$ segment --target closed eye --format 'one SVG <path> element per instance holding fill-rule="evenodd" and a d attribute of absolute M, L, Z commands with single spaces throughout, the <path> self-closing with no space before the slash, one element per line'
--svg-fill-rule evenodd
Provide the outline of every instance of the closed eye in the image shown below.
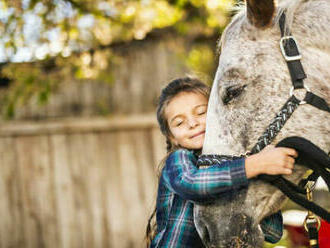
<path fill-rule="evenodd" d="M 239 96 L 243 91 L 247 85 L 238 86 L 236 85 L 234 86 L 230 86 L 226 88 L 224 94 L 222 96 L 222 101 L 224 105 L 226 105 L 230 103 L 230 101 L 231 101 Z"/>
<path fill-rule="evenodd" d="M 207 104 L 202 104 L 204 105 L 200 105 L 196 107 L 195 112 L 197 115 L 202 115 L 206 113 L 207 109 Z"/>

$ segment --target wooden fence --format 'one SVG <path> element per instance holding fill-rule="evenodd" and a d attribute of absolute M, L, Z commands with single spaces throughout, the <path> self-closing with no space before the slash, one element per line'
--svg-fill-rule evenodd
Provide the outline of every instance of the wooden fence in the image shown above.
<path fill-rule="evenodd" d="M 106 247 L 143 247 L 144 231 L 148 216 L 152 210 L 156 193 L 156 178 L 155 169 L 165 153 L 165 143 L 159 131 L 153 114 L 130 117 L 122 117 L 87 119 L 71 119 L 42 122 L 11 122 L 0 125 L 0 247 Z"/>

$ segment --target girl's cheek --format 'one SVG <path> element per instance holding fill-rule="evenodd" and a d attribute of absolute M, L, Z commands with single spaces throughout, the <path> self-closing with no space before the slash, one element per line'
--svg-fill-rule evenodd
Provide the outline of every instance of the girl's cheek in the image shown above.
<path fill-rule="evenodd" d="M 179 134 L 178 130 L 175 128 L 171 131 L 171 132 L 174 138 L 177 138 Z"/>

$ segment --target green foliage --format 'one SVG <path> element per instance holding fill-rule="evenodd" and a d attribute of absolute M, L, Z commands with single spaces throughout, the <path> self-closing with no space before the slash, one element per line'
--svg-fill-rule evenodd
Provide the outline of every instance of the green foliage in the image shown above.
<path fill-rule="evenodd" d="M 201 79 L 211 85 L 214 69 L 215 71 L 215 55 L 214 51 L 209 47 L 211 46 L 203 45 L 196 45 L 191 50 L 186 58 L 186 63 L 191 70 Z"/>
<path fill-rule="evenodd" d="M 4 116 L 7 118 L 12 118 L 15 114 L 15 108 L 23 105 L 27 103 L 27 101 L 34 97 L 38 105 L 42 105 L 46 103 L 49 97 L 51 91 L 57 83 L 56 78 L 53 78 L 52 75 L 48 74 L 43 71 L 44 68 L 28 65 L 30 64 L 21 64 L 18 68 L 15 64 L 11 64 L 2 70 L 3 75 L 9 78 L 14 78 L 15 80 L 10 87 L 10 91 L 5 95 L 3 99 L 0 99 L 2 104 L 2 108 L 4 112 Z"/>
<path fill-rule="evenodd" d="M 27 60 L 44 59 L 47 54 L 51 56 L 59 54 L 67 57 L 73 51 L 86 50 L 100 46 L 109 45 L 115 42 L 129 41 L 134 39 L 143 40 L 152 30 L 168 27 L 173 27 L 186 33 L 210 33 L 219 32 L 225 25 L 227 21 L 226 11 L 233 4 L 232 0 L 178 0 L 174 1 L 158 0 L 93 0 L 0 0 L 0 10 L 3 17 L 0 23 L 1 42 L 6 52 L 2 60 L 12 61 L 15 54 L 23 48 L 29 48 L 31 54 L 20 59 Z"/>
<path fill-rule="evenodd" d="M 121 60 L 110 51 L 113 44 L 145 39 L 147 35 L 155 30 L 165 29 L 187 37 L 213 37 L 219 35 L 228 21 L 227 14 L 228 8 L 233 4 L 232 0 L 93 0 L 0 0 L 0 62 L 10 62 L 0 69 L 0 76 L 9 78 L 12 82 L 5 95 L 0 96 L 1 111 L 8 118 L 12 118 L 15 114 L 15 109 L 25 104 L 32 99 L 38 105 L 46 104 L 52 93 L 60 83 L 74 77 L 79 80 L 92 79 L 111 84 L 113 80 L 109 68 Z M 187 65 L 194 73 L 205 81 L 210 83 L 214 69 L 214 52 L 206 46 L 196 45 L 187 56 L 184 50 L 181 57 L 182 63 Z M 104 107 L 100 106 L 100 112 L 105 113 Z M 11 62 L 21 62 L 17 64 Z"/>
<path fill-rule="evenodd" d="M 37 105 L 41 106 L 47 103 L 52 93 L 57 89 L 60 84 L 73 79 L 78 80 L 92 79 L 104 82 L 104 83 L 113 84 L 113 76 L 109 69 L 118 59 L 109 51 L 86 52 L 76 55 L 70 56 L 69 58 L 55 57 L 41 62 L 25 63 L 15 64 L 17 63 L 10 63 L 2 68 L 0 76 L 8 78 L 12 81 L 9 88 L 4 96 L 0 97 L 0 103 L 2 114 L 6 119 L 10 119 L 14 117 L 17 108 L 26 104 L 32 99 Z M 106 112 L 105 111 L 102 106 L 102 113 Z"/>

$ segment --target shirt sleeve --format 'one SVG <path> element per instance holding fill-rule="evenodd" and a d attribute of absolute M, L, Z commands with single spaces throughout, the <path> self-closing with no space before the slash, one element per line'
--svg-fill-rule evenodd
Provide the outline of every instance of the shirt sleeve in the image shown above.
<path fill-rule="evenodd" d="M 272 243 L 276 243 L 281 239 L 283 232 L 283 218 L 281 212 L 282 211 L 280 211 L 276 213 L 263 219 L 260 224 L 265 237 L 265 241 Z"/>
<path fill-rule="evenodd" d="M 166 183 L 170 189 L 185 199 L 195 201 L 202 201 L 214 198 L 221 193 L 229 190 L 235 187 L 238 187 L 249 184 L 245 172 L 245 159 L 239 159 L 198 169 L 196 165 L 197 159 L 192 151 L 180 149 L 172 153 L 167 160 L 162 174 Z"/>

